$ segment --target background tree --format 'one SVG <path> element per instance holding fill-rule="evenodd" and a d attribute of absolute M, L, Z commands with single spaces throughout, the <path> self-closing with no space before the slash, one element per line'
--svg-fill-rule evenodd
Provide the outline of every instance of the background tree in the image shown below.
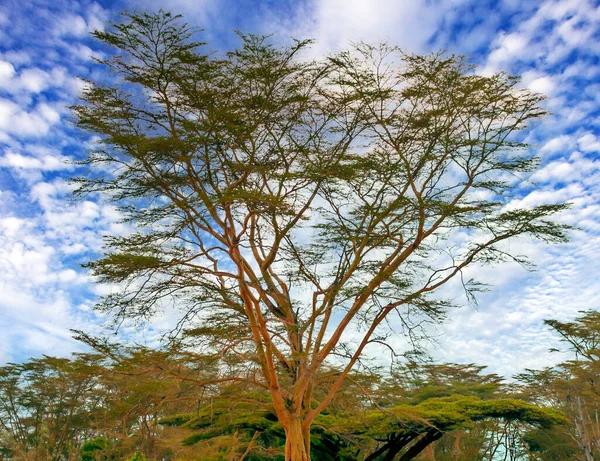
<path fill-rule="evenodd" d="M 356 404 L 343 408 L 334 406 L 316 420 L 315 425 L 327 427 L 330 432 L 337 433 L 354 449 L 355 459 L 374 460 L 410 459 L 467 460 L 497 459 L 506 455 L 506 459 L 531 459 L 521 438 L 527 431 L 537 426 L 542 431 L 567 423 L 560 411 L 542 408 L 511 396 L 510 390 L 496 374 L 485 374 L 484 367 L 471 364 L 427 364 L 409 363 L 398 367 L 393 374 L 384 374 L 369 387 L 365 385 L 360 386 L 361 394 L 368 404 L 361 407 Z M 357 394 L 353 402 L 362 400 Z"/>
<path fill-rule="evenodd" d="M 394 48 L 362 46 L 320 61 L 301 60 L 307 40 L 276 48 L 263 37 L 241 35 L 241 47 L 223 55 L 202 50 L 202 44 L 192 40 L 193 31 L 169 13 L 124 15 L 126 21 L 94 36 L 115 48 L 117 55 L 101 62 L 115 83 L 90 82 L 81 105 L 73 108 L 79 126 L 102 139 L 84 163 L 91 170 L 80 182 L 79 194 L 99 193 L 119 204 L 125 220 L 138 227 L 137 233 L 108 239 L 106 255 L 88 266 L 101 281 L 121 284 L 123 292 L 108 296 L 100 306 L 122 318 L 147 318 L 170 302 L 182 310 L 181 324 L 201 323 L 204 352 L 234 356 L 253 364 L 247 382 L 270 393 L 276 415 L 286 434 L 285 459 L 309 460 L 311 425 L 332 400 L 370 345 L 385 341 L 385 318 L 396 312 L 400 322 L 409 323 L 409 313 L 438 319 L 451 304 L 434 293 L 473 263 L 489 264 L 509 258 L 502 243 L 522 234 L 552 242 L 565 240 L 565 228 L 547 219 L 564 205 L 547 205 L 525 209 L 504 208 L 513 176 L 531 171 L 537 163 L 514 134 L 545 112 L 538 106 L 542 97 L 517 88 L 517 79 L 499 73 L 490 77 L 477 76 L 463 58 L 438 54 L 419 56 L 403 54 Z M 315 399 L 320 370 L 331 360 L 344 364 L 326 393 Z M 458 246 L 452 239 L 459 233 L 470 237 Z M 469 294 L 479 285 L 464 281 Z M 346 341 L 351 330 L 356 341 Z"/>
<path fill-rule="evenodd" d="M 0 369 L 0 459 L 17 459 L 27 461 L 57 460 L 73 461 L 78 459 L 80 445 L 93 433 L 93 424 L 89 418 L 90 413 L 95 411 L 100 404 L 102 393 L 98 387 L 99 379 L 99 370 L 102 365 L 102 356 L 81 353 L 73 360 L 50 357 L 44 357 L 21 364 L 8 364 Z"/>
<path fill-rule="evenodd" d="M 589 461 L 600 457 L 600 314 L 597 310 L 581 312 L 581 316 L 570 322 L 561 322 L 557 320 L 545 320 L 545 324 L 557 333 L 568 346 L 568 351 L 574 355 L 573 359 L 559 364 L 555 367 L 542 370 L 530 370 L 517 376 L 525 386 L 525 397 L 538 403 L 560 409 L 567 414 L 571 422 L 567 430 L 547 432 L 533 431 L 528 434 L 527 439 L 533 450 L 540 451 L 540 459 L 577 459 Z"/>
<path fill-rule="evenodd" d="M 277 416 L 268 390 L 250 387 L 243 381 L 219 381 L 223 366 L 212 359 L 192 352 L 175 349 L 154 350 L 110 344 L 85 337 L 86 342 L 94 347 L 97 353 L 77 355 L 72 359 L 42 358 L 0 368 L 0 460 L 106 461 L 128 459 L 195 461 L 261 461 L 285 459 L 286 433 Z M 367 461 L 395 459 L 445 460 L 520 459 L 575 459 L 553 446 L 547 447 L 544 441 L 569 439 L 572 453 L 577 453 L 570 435 L 572 428 L 559 411 L 508 397 L 498 375 L 484 373 L 484 367 L 469 365 L 409 363 L 398 368 L 395 373 L 351 373 L 327 408 L 317 417 L 311 428 L 311 453 L 314 458 L 325 461 Z M 334 382 L 339 372 L 331 367 L 318 380 L 323 383 Z M 329 391 L 326 383 L 323 388 L 314 389 L 318 400 Z"/>
<path fill-rule="evenodd" d="M 78 337 L 105 357 L 106 365 L 101 372 L 102 405 L 99 411 L 91 414 L 96 432 L 101 438 L 98 451 L 105 457 L 116 455 L 118 459 L 138 453 L 150 459 L 175 459 L 189 451 L 181 446 L 179 437 L 173 439 L 171 432 L 158 424 L 161 419 L 176 414 L 193 411 L 211 405 L 214 399 L 221 391 L 218 384 L 224 364 L 217 363 L 210 357 L 182 350 L 174 346 L 157 350 L 141 347 L 129 347 L 100 340 L 80 333 Z"/>
<path fill-rule="evenodd" d="M 365 433 L 380 441 L 380 447 L 364 458 L 365 461 L 390 461 L 396 459 L 403 461 L 414 459 L 429 446 L 447 434 L 457 430 L 473 429 L 479 421 L 497 423 L 484 425 L 490 433 L 486 435 L 486 442 L 482 448 L 472 459 L 496 459 L 500 455 L 509 460 L 524 459 L 523 445 L 518 437 L 519 430 L 508 431 L 509 425 L 522 424 L 546 428 L 566 422 L 564 416 L 554 410 L 540 408 L 520 400 L 506 399 L 483 400 L 472 397 L 431 398 L 415 406 L 401 406 L 395 407 L 385 414 L 371 412 L 369 421 L 362 424 L 363 431 L 368 428 Z M 497 426 L 502 427 L 501 442 L 497 443 Z M 454 454 L 460 459 L 466 459 L 456 447 Z M 512 435 L 515 440 L 508 440 Z"/>

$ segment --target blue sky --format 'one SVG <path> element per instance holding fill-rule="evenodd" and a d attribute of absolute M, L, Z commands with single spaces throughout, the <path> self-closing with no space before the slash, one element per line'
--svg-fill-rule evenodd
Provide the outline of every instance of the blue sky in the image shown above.
<path fill-rule="evenodd" d="M 483 74 L 501 71 L 522 75 L 522 86 L 545 93 L 551 115 L 528 134 L 528 140 L 543 160 L 542 168 L 520 187 L 512 206 L 571 201 L 574 207 L 558 219 L 579 227 L 568 244 L 548 247 L 531 241 L 513 242 L 511 250 L 529 255 L 538 267 L 533 273 L 514 265 L 472 269 L 494 288 L 479 298 L 479 308 L 466 306 L 452 312 L 448 321 L 436 329 L 439 345 L 432 352 L 437 360 L 481 363 L 507 376 L 526 368 L 536 368 L 556 362 L 561 356 L 547 352 L 557 341 L 542 325 L 543 318 L 571 319 L 582 309 L 600 308 L 600 127 L 600 7 L 593 0 L 370 0 L 256 1 L 212 0 L 26 1 L 5 0 L 0 7 L 0 364 L 42 354 L 66 355 L 81 346 L 70 340 L 70 327 L 98 333 L 109 319 L 93 311 L 94 298 L 107 289 L 94 283 L 80 265 L 101 251 L 103 234 L 125 232 L 113 206 L 92 200 L 71 204 L 68 179 L 76 170 L 66 161 L 79 158 L 92 141 L 71 126 L 68 105 L 74 103 L 83 84 L 80 78 L 96 78 L 100 70 L 90 58 L 107 52 L 90 37 L 90 31 L 102 28 L 124 9 L 164 9 L 184 14 L 189 23 L 205 29 L 204 36 L 216 50 L 236 45 L 235 29 L 318 40 L 312 50 L 316 56 L 343 47 L 353 40 L 387 40 L 415 53 L 442 49 L 469 56 Z M 140 341 L 152 341 L 174 321 L 166 314 L 145 326 L 126 325 L 122 333 L 135 332 Z"/>

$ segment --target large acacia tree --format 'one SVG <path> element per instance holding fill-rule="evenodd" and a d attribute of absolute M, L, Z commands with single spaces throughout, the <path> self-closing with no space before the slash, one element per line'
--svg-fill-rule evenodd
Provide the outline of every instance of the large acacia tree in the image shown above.
<path fill-rule="evenodd" d="M 287 46 L 274 46 L 264 37 L 240 34 L 241 47 L 225 54 L 213 53 L 194 40 L 194 31 L 167 13 L 125 15 L 125 21 L 94 35 L 115 48 L 115 55 L 101 62 L 112 77 L 90 83 L 75 111 L 78 125 L 100 137 L 98 145 L 86 160 L 90 172 L 80 182 L 79 194 L 99 193 L 119 203 L 125 220 L 138 227 L 131 235 L 108 238 L 106 255 L 89 266 L 102 281 L 120 284 L 122 291 L 105 298 L 101 306 L 121 317 L 149 317 L 169 303 L 181 310 L 181 326 L 194 329 L 197 345 L 245 368 L 245 374 L 223 372 L 220 380 L 241 380 L 268 390 L 286 435 L 286 460 L 310 459 L 310 424 L 325 409 L 370 344 L 383 342 L 390 314 L 397 313 L 394 323 L 406 323 L 411 315 L 438 318 L 449 305 L 435 292 L 473 263 L 490 263 L 508 258 L 503 243 L 522 234 L 548 241 L 563 241 L 565 229 L 549 221 L 549 216 L 563 208 L 562 204 L 523 209 L 505 208 L 510 187 L 537 164 L 516 134 L 541 115 L 540 96 L 518 88 L 516 79 L 500 74 L 486 77 L 475 74 L 463 58 L 438 54 L 422 56 L 404 54 L 392 47 L 363 45 L 317 61 L 303 58 L 308 41 L 296 41 Z M 332 360 L 341 368 L 332 379 L 326 363 Z M 478 287 L 462 279 L 467 290 Z M 315 392 L 326 381 L 326 392 Z"/>

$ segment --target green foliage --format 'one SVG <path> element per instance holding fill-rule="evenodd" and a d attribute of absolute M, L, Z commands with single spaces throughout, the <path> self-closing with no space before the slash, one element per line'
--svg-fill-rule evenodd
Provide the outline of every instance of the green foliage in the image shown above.
<path fill-rule="evenodd" d="M 520 133 L 546 112 L 540 106 L 543 96 L 518 87 L 518 79 L 502 74 L 479 76 L 465 58 L 446 54 L 410 55 L 386 45 L 356 44 L 353 48 L 319 60 L 302 59 L 308 40 L 275 47 L 268 37 L 239 33 L 240 45 L 227 53 L 209 52 L 180 17 L 161 12 L 124 14 L 124 21 L 94 35 L 113 48 L 114 54 L 99 62 L 112 77 L 111 84 L 89 81 L 80 104 L 72 108 L 78 125 L 100 140 L 84 161 L 88 175 L 77 180 L 79 196 L 97 193 L 119 205 L 125 220 L 138 229 L 131 235 L 108 238 L 105 256 L 87 265 L 100 280 L 119 283 L 122 291 L 105 296 L 98 308 L 115 313 L 115 319 L 146 319 L 171 302 L 182 315 L 179 326 L 193 330 L 182 340 L 219 365 L 213 382 L 246 383 L 252 401 L 269 402 L 284 428 L 286 438 L 308 438 L 302 443 L 288 443 L 288 449 L 309 450 L 310 425 L 333 401 L 368 345 L 388 336 L 385 318 L 394 311 L 411 334 L 425 320 L 441 321 L 454 302 L 439 298 L 437 290 L 473 264 L 487 265 L 512 260 L 526 265 L 526 258 L 508 253 L 508 241 L 527 236 L 553 243 L 566 241 L 569 227 L 551 220 L 566 204 L 553 204 L 527 208 L 507 207 L 512 185 L 504 179 L 511 174 L 523 179 L 539 165 Z M 203 414 L 182 424 L 196 427 L 195 441 L 218 436 L 236 440 L 243 431 L 269 432 L 272 424 L 239 405 L 235 424 L 225 413 Z M 431 382 L 428 389 L 414 394 L 411 411 L 427 413 L 424 402 L 462 392 L 459 385 Z M 126 403 L 144 393 L 154 396 L 140 407 L 160 406 L 156 398 L 170 387 L 163 380 L 135 384 L 123 394 Z M 473 279 L 463 283 L 468 301 L 485 287 Z M 467 411 L 447 408 L 436 413 L 450 423 Z M 348 328 L 363 333 L 352 345 L 344 340 Z M 476 392 L 484 398 L 497 383 L 483 382 Z M 424 441 L 440 438 L 440 430 L 427 432 Z M 328 360 L 334 355 L 339 369 L 332 375 Z M 453 242 L 458 233 L 468 241 L 457 248 Z"/>
<path fill-rule="evenodd" d="M 116 282 L 123 281 L 134 273 L 144 273 L 160 266 L 161 260 L 157 257 L 135 254 L 124 254 L 112 254 L 107 256 L 99 263 L 87 265 L 92 269 L 102 273 L 103 281 L 110 282 Z"/>
<path fill-rule="evenodd" d="M 132 457 L 127 459 L 126 461 L 149 461 L 147 457 L 142 453 L 140 452 L 136 452 Z"/>
<path fill-rule="evenodd" d="M 428 399 L 416 405 L 401 405 L 382 412 L 378 410 L 370 411 L 365 420 L 361 418 L 354 420 L 355 432 L 377 437 L 396 432 L 404 433 L 422 432 L 432 427 L 444 432 L 462 428 L 469 428 L 475 422 L 489 418 L 495 418 L 509 420 L 514 420 L 545 428 L 560 424 L 566 424 L 568 420 L 560 411 L 539 407 L 521 400 L 509 399 L 482 400 L 475 397 L 453 396 L 449 397 Z M 346 418 L 338 417 L 337 421 L 343 420 Z"/>
<path fill-rule="evenodd" d="M 561 341 L 567 345 L 568 351 L 573 355 L 573 359 L 560 363 L 556 367 L 539 370 L 529 370 L 516 376 L 523 385 L 521 389 L 523 397 L 544 405 L 550 406 L 565 413 L 570 423 L 562 430 L 539 431 L 534 429 L 525 435 L 525 439 L 532 451 L 538 453 L 539 460 L 566 459 L 594 459 L 600 456 L 600 425 L 598 417 L 600 413 L 600 382 L 598 378 L 600 374 L 600 312 L 588 309 L 572 321 L 544 320 L 545 324 L 560 336 Z"/>
<path fill-rule="evenodd" d="M 119 451 L 113 447 L 113 444 L 103 437 L 98 437 L 98 438 L 86 441 L 81 447 L 81 461 L 115 461 L 119 459 L 120 455 Z"/>
<path fill-rule="evenodd" d="M 0 369 L 0 446 L 14 458 L 24 457 L 27 452 L 40 458 L 68 456 L 71 451 L 85 440 L 87 432 L 93 427 L 94 422 L 89 416 L 99 407 L 100 391 L 98 387 L 99 375 L 103 362 L 102 356 L 91 354 L 76 354 L 73 360 L 45 356 L 20 364 L 8 364 Z"/>
<path fill-rule="evenodd" d="M 173 426 L 178 427 L 182 426 L 187 423 L 196 416 L 193 414 L 180 414 L 176 415 L 173 415 L 161 418 L 158 423 L 165 426 Z"/>
<path fill-rule="evenodd" d="M 77 386 L 84 376 L 91 382 L 84 394 L 72 401 L 80 415 L 57 428 L 75 436 L 63 454 L 86 461 L 129 459 L 197 459 L 197 453 L 202 453 L 201 460 L 228 460 L 233 452 L 240 455 L 250 446 L 247 460 L 264 461 L 276 459 L 284 451 L 285 431 L 274 412 L 265 408 L 269 406 L 268 394 L 236 384 L 196 384 L 188 382 L 192 376 L 210 382 L 208 373 L 217 373 L 211 358 L 174 349 L 158 351 L 135 347 L 125 348 L 100 342 L 96 344 L 103 354 L 77 356 L 74 360 L 46 358 L 19 365 L 9 365 L 0 369 L 4 387 L 0 388 L 0 402 L 4 402 L 18 391 L 25 397 L 19 400 L 24 405 L 37 405 L 43 396 L 54 395 L 57 386 L 67 390 Z M 459 435 L 463 445 L 472 441 L 478 454 L 489 439 L 486 435 L 506 423 L 522 425 L 523 438 L 532 452 L 538 453 L 541 459 L 568 459 L 555 456 L 576 452 L 569 431 L 570 423 L 560 411 L 535 405 L 518 399 L 498 397 L 505 392 L 498 376 L 484 373 L 484 366 L 468 365 L 407 363 L 390 375 L 354 374 L 327 411 L 318 416 L 311 430 L 312 459 L 354 461 L 367 459 L 379 449 L 406 454 L 412 449 L 416 457 L 427 445 L 417 446 L 428 434 L 439 434 L 428 443 L 453 453 L 443 442 Z M 37 418 L 23 418 L 20 424 L 31 429 L 40 424 L 52 433 L 52 421 L 58 413 L 40 413 Z M 19 448 L 0 430 L 0 444 L 6 459 L 19 459 Z M 71 370 L 48 388 L 34 377 L 51 378 L 57 370 Z M 74 411 L 65 401 L 65 411 Z M 365 392 L 372 393 L 370 399 L 365 399 Z"/>
<path fill-rule="evenodd" d="M 401 455 L 405 459 L 414 459 L 428 447 L 434 451 L 437 460 L 454 460 L 457 453 L 470 452 L 473 459 L 487 459 L 498 443 L 508 445 L 510 437 L 515 438 L 523 457 L 527 451 L 522 441 L 523 435 L 534 428 L 544 435 L 548 431 L 565 432 L 569 422 L 562 411 L 532 404 L 520 399 L 506 397 L 509 389 L 496 374 L 484 374 L 484 367 L 468 364 L 425 364 L 409 363 L 395 369 L 393 375 L 376 378 L 376 387 L 369 391 L 372 399 L 377 398 L 377 407 L 356 408 L 356 402 L 333 413 L 321 414 L 314 423 L 332 434 L 339 434 L 344 441 L 352 441 L 344 446 L 368 460 L 392 459 L 394 455 Z M 369 385 L 363 380 L 362 392 Z"/>

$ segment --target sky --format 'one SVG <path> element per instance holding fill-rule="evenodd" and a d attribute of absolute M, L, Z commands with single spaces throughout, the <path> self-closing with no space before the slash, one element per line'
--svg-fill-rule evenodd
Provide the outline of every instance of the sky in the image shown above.
<path fill-rule="evenodd" d="M 85 79 L 99 78 L 101 70 L 92 60 L 107 53 L 89 34 L 104 27 L 124 10 L 166 10 L 183 14 L 187 22 L 204 30 L 203 37 L 214 49 L 225 50 L 237 44 L 234 29 L 257 33 L 273 33 L 275 40 L 291 37 L 317 39 L 312 51 L 317 57 L 361 39 L 370 42 L 385 40 L 411 52 L 445 51 L 468 55 L 481 74 L 502 71 L 522 76 L 521 86 L 546 94 L 545 107 L 552 113 L 526 135 L 543 166 L 520 186 L 512 204 L 525 206 L 570 201 L 573 207 L 557 219 L 578 227 L 567 244 L 549 246 L 530 241 L 515 242 L 512 251 L 528 255 L 537 266 L 531 273 L 516 265 L 477 269 L 477 276 L 492 285 L 491 291 L 480 296 L 478 306 L 465 306 L 451 311 L 447 321 L 435 329 L 437 341 L 430 352 L 437 361 L 486 364 L 490 370 L 508 377 L 525 369 L 552 365 L 566 356 L 548 351 L 558 345 L 557 338 L 544 327 L 543 319 L 571 320 L 582 310 L 600 308 L 600 45 L 600 5 L 591 0 L 256 0 L 117 0 L 113 1 L 35 0 L 4 0 L 0 5 L 0 364 L 43 354 L 64 356 L 83 347 L 71 338 L 70 328 L 98 334 L 111 332 L 104 327 L 111 319 L 93 310 L 94 302 L 107 288 L 96 284 L 81 265 L 100 254 L 103 235 L 126 232 L 113 205 L 90 199 L 73 203 L 68 179 L 78 172 L 73 160 L 81 159 L 94 140 L 72 127 L 69 105 L 76 103 Z M 138 340 L 151 343 L 173 322 L 166 314 L 147 325 L 128 325 L 119 334 L 135 333 Z"/>

